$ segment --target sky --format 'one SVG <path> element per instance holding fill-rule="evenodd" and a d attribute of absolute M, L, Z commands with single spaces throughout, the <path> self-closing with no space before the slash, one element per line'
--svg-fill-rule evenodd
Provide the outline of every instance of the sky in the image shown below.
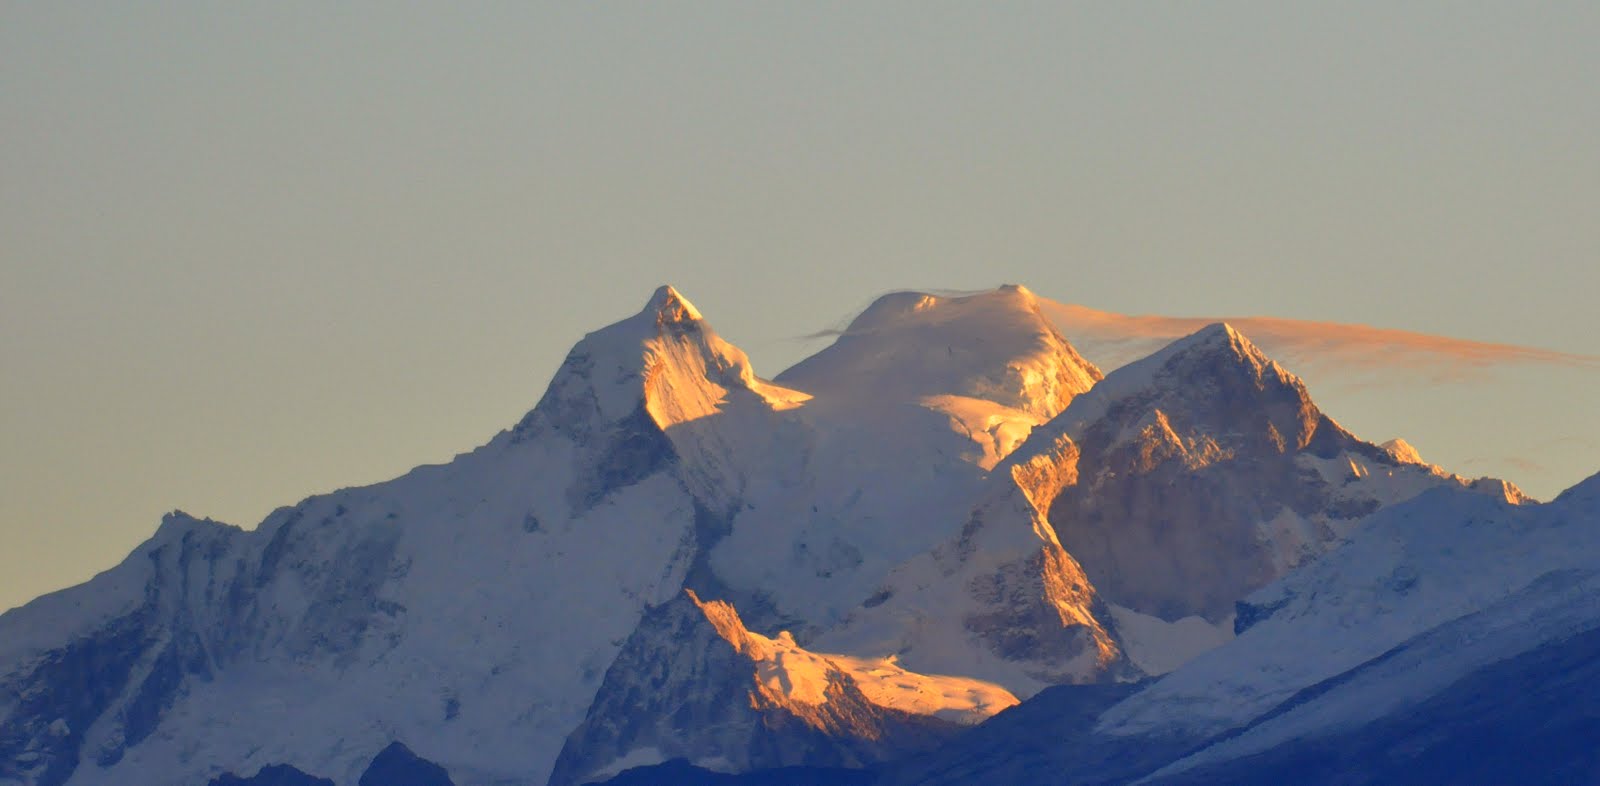
<path fill-rule="evenodd" d="M 174 508 L 247 527 L 310 494 L 381 480 L 475 447 L 531 409 L 568 348 L 585 333 L 639 310 L 658 284 L 673 283 L 769 377 L 812 351 L 878 294 L 899 289 L 972 290 L 1019 282 L 1048 299 L 1114 315 L 1275 318 L 1353 325 L 1531 348 L 1578 360 L 1455 363 L 1447 351 L 1384 364 L 1303 351 L 1292 362 L 1326 412 L 1368 440 L 1405 436 L 1429 459 L 1463 474 L 1506 476 L 1543 499 L 1600 469 L 1599 372 L 1600 229 L 1600 5 L 1592 3 L 728 3 L 626 4 L 0 3 L 0 610 L 85 579 L 124 558 Z"/>

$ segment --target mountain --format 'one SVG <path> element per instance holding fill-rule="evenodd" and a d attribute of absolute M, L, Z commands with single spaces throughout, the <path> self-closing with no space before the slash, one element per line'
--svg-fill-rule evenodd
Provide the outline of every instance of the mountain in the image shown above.
<path fill-rule="evenodd" d="M 1113 700 L 1160 715 L 1159 689 L 1276 624 L 1279 605 L 1251 592 L 1314 573 L 1320 556 L 1383 523 L 1405 500 L 1448 494 L 1510 509 L 1523 498 L 1510 484 L 1451 476 L 1398 443 L 1379 447 L 1350 435 L 1314 406 L 1303 384 L 1226 325 L 1212 326 L 1104 377 L 1045 319 L 1032 292 L 1010 286 L 959 297 L 897 292 L 874 303 L 821 352 L 767 381 L 672 287 L 658 288 L 641 311 L 578 341 L 528 415 L 475 450 L 384 483 L 336 491 L 275 511 L 251 531 L 176 512 L 118 567 L 0 616 L 0 782 L 45 786 L 111 783 L 180 784 L 285 777 L 358 784 L 372 771 L 463 784 L 582 783 L 669 761 L 722 772 L 782 769 L 801 780 L 832 769 L 887 766 L 915 752 L 935 762 L 1015 718 L 1072 695 L 1080 718 Z M 1198 745 L 1216 729 L 1162 729 Z M 1123 700 L 1136 684 L 1171 671 L 1171 676 Z M 1148 758 L 1166 749 L 1132 733 Z"/>
<path fill-rule="evenodd" d="M 279 763 L 351 784 L 374 754 L 399 738 L 468 783 L 521 782 L 550 768 L 564 737 L 582 718 L 602 677 L 646 609 L 678 595 L 704 533 L 700 509 L 729 483 L 731 457 L 762 449 L 765 432 L 748 426 L 794 404 L 797 396 L 754 379 L 744 355 L 720 340 L 678 293 L 663 287 L 639 314 L 586 337 L 573 348 L 539 404 L 519 425 L 445 465 L 421 467 L 394 481 L 317 496 L 275 512 L 251 532 L 175 513 L 121 565 L 80 586 L 44 597 L 0 617 L 0 777 L 28 783 L 199 783 L 217 774 Z"/>
<path fill-rule="evenodd" d="M 1230 326 L 1209 326 L 1142 360 L 1116 370 L 1041 427 L 994 469 L 984 496 L 970 509 L 959 533 L 937 548 L 902 564 L 850 620 L 816 641 L 829 651 L 896 653 L 906 669 L 961 674 L 995 682 L 1023 698 L 1050 684 L 1130 679 L 1163 673 L 1232 637 L 1234 601 L 1336 545 L 1366 515 L 1431 488 L 1468 483 L 1432 467 L 1398 460 L 1387 450 L 1355 438 L 1316 408 L 1304 386 Z"/>

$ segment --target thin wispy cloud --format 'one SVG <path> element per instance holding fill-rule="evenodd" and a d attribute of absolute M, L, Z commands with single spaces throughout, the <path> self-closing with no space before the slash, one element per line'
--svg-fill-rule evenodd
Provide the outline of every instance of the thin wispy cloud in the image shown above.
<path fill-rule="evenodd" d="M 1270 356 L 1294 370 L 1310 373 L 1317 372 L 1378 376 L 1401 372 L 1443 382 L 1471 379 L 1497 368 L 1512 366 L 1550 366 L 1600 370 L 1600 357 L 1510 344 L 1483 342 L 1365 325 L 1268 317 L 1187 317 L 1119 314 L 1040 298 L 1041 310 L 1080 350 L 1108 370 L 1144 356 L 1168 342 L 1216 322 L 1228 322 L 1262 348 Z"/>

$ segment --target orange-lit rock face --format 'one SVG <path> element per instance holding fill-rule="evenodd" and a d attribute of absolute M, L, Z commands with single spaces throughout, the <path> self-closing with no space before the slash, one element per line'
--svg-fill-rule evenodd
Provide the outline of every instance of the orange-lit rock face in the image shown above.
<path fill-rule="evenodd" d="M 1326 548 L 1356 519 L 1380 506 L 1450 480 L 1444 473 L 1356 439 L 1316 408 L 1303 384 L 1228 325 L 1214 325 L 1112 375 L 1043 428 L 1010 464 L 1013 476 L 1046 515 L 1058 538 L 1104 599 L 1135 612 L 1173 622 L 1195 615 L 1225 624 L 1236 600 Z"/>

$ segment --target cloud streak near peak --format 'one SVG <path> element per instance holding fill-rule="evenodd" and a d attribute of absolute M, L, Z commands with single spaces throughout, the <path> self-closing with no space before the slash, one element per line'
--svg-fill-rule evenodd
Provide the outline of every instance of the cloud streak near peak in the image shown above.
<path fill-rule="evenodd" d="M 1434 381 L 1462 381 L 1499 367 L 1520 365 L 1554 366 L 1600 370 L 1600 357 L 1508 344 L 1484 342 L 1356 324 L 1268 317 L 1183 317 L 1156 315 L 1128 315 L 1039 298 L 1040 309 L 1083 353 L 1108 370 L 1144 356 L 1167 343 L 1215 322 L 1227 322 L 1260 346 L 1270 356 L 1294 370 L 1310 373 L 1421 374 Z"/>

